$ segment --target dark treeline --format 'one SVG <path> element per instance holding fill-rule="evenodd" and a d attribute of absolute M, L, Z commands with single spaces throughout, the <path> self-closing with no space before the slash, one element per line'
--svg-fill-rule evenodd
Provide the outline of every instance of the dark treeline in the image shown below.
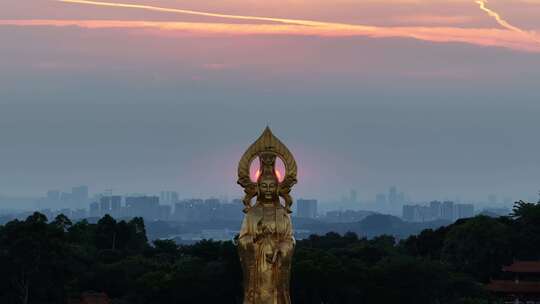
<path fill-rule="evenodd" d="M 15 220 L 0 227 L 0 303 L 64 303 L 88 291 L 105 292 L 115 304 L 202 303 L 241 303 L 241 272 L 235 245 L 231 242 L 204 241 L 188 246 L 179 246 L 171 241 L 155 241 L 150 245 L 147 240 L 144 222 L 140 217 L 127 221 L 117 221 L 109 216 L 102 217 L 96 225 L 83 221 L 75 223 L 61 215 L 49 222 L 42 214 L 36 213 L 23 221 Z M 420 234 L 398 241 L 394 237 L 384 235 L 370 239 L 360 238 L 354 233 L 337 234 L 330 233 L 297 242 L 292 274 L 292 295 L 294 303 L 416 303 L 487 303 L 490 299 L 483 286 L 490 278 L 499 276 L 500 268 L 514 259 L 540 260 L 540 204 L 516 203 L 512 217 L 491 218 L 483 216 L 458 221 L 452 225 L 434 230 L 424 230 Z"/>

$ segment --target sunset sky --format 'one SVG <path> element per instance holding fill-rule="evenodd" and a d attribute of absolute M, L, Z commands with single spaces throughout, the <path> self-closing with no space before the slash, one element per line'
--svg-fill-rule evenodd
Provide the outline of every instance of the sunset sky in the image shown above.
<path fill-rule="evenodd" d="M 540 189 L 540 140 L 540 0 L 392 0 L 213 0 L 128 0 L 124 1 L 42 0 L 2 0 L 0 13 L 0 195 L 37 196 L 49 189 L 63 189 L 85 183 L 95 192 L 113 188 L 117 193 L 177 190 L 186 197 L 218 195 L 241 196 L 241 189 L 235 185 L 236 163 L 244 150 L 268 124 L 296 155 L 300 166 L 300 181 L 294 195 L 331 200 L 354 188 L 362 199 L 370 199 L 395 184 L 415 200 L 445 199 L 484 200 L 490 194 L 517 199 L 533 198 Z"/>

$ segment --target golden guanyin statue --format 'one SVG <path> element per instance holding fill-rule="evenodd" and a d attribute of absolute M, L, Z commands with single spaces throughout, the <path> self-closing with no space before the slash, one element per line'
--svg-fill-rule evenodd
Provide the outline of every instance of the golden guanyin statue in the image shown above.
<path fill-rule="evenodd" d="M 238 249 L 243 270 L 244 286 L 244 304 L 290 304 L 290 274 L 291 264 L 295 243 L 290 215 L 291 211 L 292 199 L 290 195 L 291 187 L 296 183 L 297 169 L 295 160 L 288 148 L 278 140 L 267 126 L 259 139 L 249 147 L 240 160 L 238 170 L 238 183 L 245 189 L 245 196 L 243 202 L 245 206 L 245 214 L 238 240 Z M 283 162 L 286 170 L 283 180 L 279 179 L 275 166 L 278 156 Z M 255 181 L 250 178 L 250 167 L 255 158 L 259 159 L 260 166 Z M 252 198 L 257 198 L 253 206 Z M 283 197 L 284 205 L 279 201 Z"/>

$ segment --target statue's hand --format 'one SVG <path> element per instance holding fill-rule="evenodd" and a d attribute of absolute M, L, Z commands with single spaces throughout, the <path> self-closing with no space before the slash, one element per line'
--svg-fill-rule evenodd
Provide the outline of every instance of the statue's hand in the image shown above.
<path fill-rule="evenodd" d="M 279 261 L 279 257 L 281 254 L 279 250 L 274 250 L 274 252 L 273 253 L 269 253 L 265 254 L 265 258 L 266 262 L 270 264 L 274 264 Z"/>
<path fill-rule="evenodd" d="M 275 264 L 276 263 L 278 258 L 280 254 L 280 252 L 281 251 L 277 250 L 275 251 L 274 252 L 274 256 L 272 258 L 272 264 Z"/>

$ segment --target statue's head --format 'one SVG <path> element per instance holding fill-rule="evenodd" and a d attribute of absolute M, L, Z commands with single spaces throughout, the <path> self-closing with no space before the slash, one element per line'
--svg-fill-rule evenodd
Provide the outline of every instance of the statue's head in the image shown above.
<path fill-rule="evenodd" d="M 296 161 L 291 153 L 285 145 L 272 134 L 271 130 L 267 127 L 259 138 L 246 150 L 241 159 L 238 166 L 238 182 L 244 189 L 245 195 L 242 201 L 246 207 L 243 211 L 247 213 L 250 210 L 252 198 L 257 197 L 258 202 L 279 204 L 282 197 L 286 208 L 290 213 L 290 207 L 292 204 L 292 198 L 289 194 L 293 185 L 296 183 L 297 169 Z M 252 163 L 258 156 L 260 164 L 257 174 L 256 181 L 252 180 L 250 172 Z M 278 178 L 278 172 L 275 171 L 276 160 L 279 157 L 285 167 L 284 176 Z"/>
<path fill-rule="evenodd" d="M 262 202 L 274 202 L 279 201 L 278 192 L 278 187 L 279 185 L 278 180 L 275 174 L 265 174 L 260 176 L 258 180 L 258 200 Z"/>

